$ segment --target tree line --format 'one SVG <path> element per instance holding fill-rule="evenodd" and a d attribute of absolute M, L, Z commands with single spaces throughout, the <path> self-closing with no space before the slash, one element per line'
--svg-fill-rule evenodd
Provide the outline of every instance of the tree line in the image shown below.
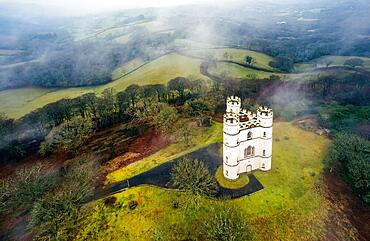
<path fill-rule="evenodd" d="M 55 147 L 76 148 L 82 143 L 85 138 L 95 131 L 114 126 L 120 123 L 126 123 L 135 119 L 139 119 L 149 122 L 165 129 L 171 127 L 167 122 L 174 119 L 179 112 L 189 117 L 199 117 L 214 110 L 213 105 L 206 101 L 195 99 L 210 90 L 206 82 L 201 80 L 193 81 L 183 77 L 172 79 L 166 86 L 160 84 L 143 86 L 135 85 L 128 86 L 124 91 L 117 92 L 113 89 L 106 89 L 99 96 L 94 93 L 88 93 L 73 99 L 64 99 L 47 105 L 30 113 L 18 120 L 9 119 L 4 115 L 0 115 L 0 129 L 1 137 L 0 144 L 3 162 L 26 155 L 28 151 L 34 152 L 35 148 L 30 150 L 26 149 L 34 143 L 37 150 L 39 142 L 45 140 L 48 144 L 43 146 L 46 155 Z M 79 142 L 74 142 L 75 147 L 70 145 L 64 146 L 62 139 L 76 138 L 76 134 L 82 138 Z M 179 108 L 173 108 L 169 105 L 180 106 Z"/>

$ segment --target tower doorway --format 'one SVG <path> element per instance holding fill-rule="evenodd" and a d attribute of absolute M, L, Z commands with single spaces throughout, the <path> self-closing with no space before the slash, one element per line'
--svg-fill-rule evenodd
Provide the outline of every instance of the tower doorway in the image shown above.
<path fill-rule="evenodd" d="M 248 165 L 246 169 L 246 173 L 247 171 L 248 173 L 252 171 L 252 165 Z"/>

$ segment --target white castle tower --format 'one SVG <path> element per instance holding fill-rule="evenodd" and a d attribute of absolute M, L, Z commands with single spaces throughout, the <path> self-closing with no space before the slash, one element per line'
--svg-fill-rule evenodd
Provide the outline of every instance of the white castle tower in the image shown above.
<path fill-rule="evenodd" d="M 272 148 L 272 139 L 273 113 L 272 109 L 264 106 L 259 107 L 255 113 L 241 109 L 241 99 L 235 96 L 227 97 L 227 106 L 226 113 L 224 114 L 223 137 L 223 173 L 226 179 L 236 180 L 241 173 L 248 172 L 258 169 L 265 171 L 271 170 Z"/>

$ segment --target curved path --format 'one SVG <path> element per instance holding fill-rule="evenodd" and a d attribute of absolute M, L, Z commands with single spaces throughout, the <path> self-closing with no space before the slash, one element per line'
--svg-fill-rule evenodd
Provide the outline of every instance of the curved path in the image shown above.
<path fill-rule="evenodd" d="M 122 191 L 126 188 L 142 185 L 149 185 L 171 189 L 167 184 L 170 180 L 170 173 L 173 166 L 175 164 L 184 157 L 188 157 L 192 159 L 196 158 L 204 162 L 208 167 L 211 173 L 215 175 L 218 166 L 222 165 L 222 157 L 218 154 L 221 147 L 221 143 L 215 143 L 191 153 L 158 166 L 150 170 L 128 179 L 111 185 L 95 193 L 93 197 L 88 201 L 99 199 Z M 230 189 L 224 188 L 219 185 L 219 190 L 215 197 L 218 198 L 237 198 L 254 193 L 263 189 L 263 186 L 253 174 L 249 174 L 249 183 L 244 187 L 237 189 Z"/>

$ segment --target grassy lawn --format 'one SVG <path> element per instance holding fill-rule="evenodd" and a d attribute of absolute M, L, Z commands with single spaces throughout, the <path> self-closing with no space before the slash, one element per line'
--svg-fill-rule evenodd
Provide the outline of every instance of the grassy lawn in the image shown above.
<path fill-rule="evenodd" d="M 329 67 L 338 66 L 344 66 L 344 62 L 349 59 L 354 58 L 358 58 L 363 60 L 364 61 L 362 69 L 363 68 L 367 70 L 370 70 L 370 58 L 359 57 L 355 56 L 324 56 L 317 59 L 315 59 L 309 62 L 297 64 L 295 65 L 294 69 L 299 72 L 306 71 L 311 69 L 327 67 L 327 63 L 330 63 Z"/>
<path fill-rule="evenodd" d="M 222 203 L 226 205 L 236 205 L 250 220 L 250 226 L 255 231 L 257 240 L 316 240 L 322 238 L 324 227 L 324 221 L 327 216 L 328 208 L 319 187 L 323 165 L 323 159 L 329 140 L 325 138 L 297 128 L 290 123 L 274 123 L 274 134 L 272 170 L 268 172 L 254 172 L 265 188 L 261 191 L 252 195 L 233 200 L 225 201 L 202 198 L 199 202 L 200 207 L 195 213 L 200 217 L 205 216 L 212 206 Z M 76 239 L 81 240 L 95 233 L 98 240 L 152 240 L 155 228 L 161 220 L 168 224 L 176 224 L 181 227 L 190 223 L 186 218 L 186 211 L 180 201 L 180 207 L 176 209 L 172 208 L 173 201 L 193 199 L 188 195 L 180 192 L 145 186 L 139 186 L 114 195 L 118 199 L 114 205 L 105 205 L 103 201 L 99 201 L 89 204 L 94 210 L 89 217 L 82 221 L 84 226 Z M 155 166 L 216 141 L 220 141 L 222 124 L 217 124 L 196 138 L 197 143 L 190 149 L 179 146 L 171 146 L 149 157 L 113 173 L 108 176 L 108 180 L 112 182 L 127 178 L 147 170 Z M 130 200 L 136 200 L 139 204 L 135 210 L 129 210 L 128 205 Z"/>
<path fill-rule="evenodd" d="M 236 64 L 230 63 L 217 63 L 217 67 L 212 67 L 207 70 L 213 75 L 219 76 L 223 76 L 235 79 L 248 78 L 255 78 L 259 79 L 268 78 L 272 75 L 284 76 L 283 74 L 273 73 L 266 72 L 243 67 Z"/>
<path fill-rule="evenodd" d="M 170 54 L 159 58 L 151 62 L 131 73 L 110 83 L 94 87 L 85 87 L 58 89 L 34 88 L 24 88 L 0 91 L 0 112 L 4 112 L 8 116 L 14 118 L 19 118 L 32 111 L 42 107 L 47 104 L 57 101 L 64 98 L 74 98 L 89 92 L 93 92 L 100 94 L 105 88 L 114 88 L 118 91 L 124 90 L 128 86 L 132 84 L 144 85 L 151 84 L 164 84 L 174 78 L 179 76 L 188 77 L 192 79 L 197 79 L 199 78 L 208 79 L 200 73 L 200 60 L 187 57 L 175 54 Z M 129 63 L 130 66 L 124 66 L 123 71 L 130 68 L 135 64 Z M 116 71 L 114 76 L 117 77 L 119 70 Z"/>
<path fill-rule="evenodd" d="M 216 179 L 220 185 L 221 186 L 225 188 L 232 189 L 236 189 L 241 188 L 248 184 L 249 183 L 249 179 L 247 174 L 245 173 L 241 174 L 237 180 L 229 180 L 224 177 L 223 172 L 223 167 L 221 166 L 217 169 L 216 174 Z"/>

